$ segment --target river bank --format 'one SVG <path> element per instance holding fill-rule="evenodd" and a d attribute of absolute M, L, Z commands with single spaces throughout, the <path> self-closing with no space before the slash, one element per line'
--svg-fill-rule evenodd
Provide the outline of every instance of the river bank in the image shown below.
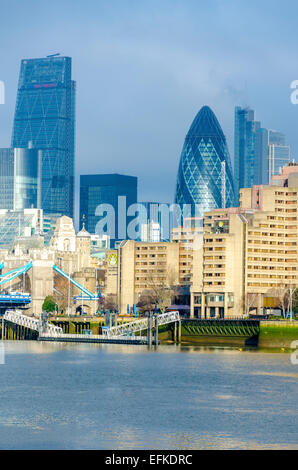
<path fill-rule="evenodd" d="M 291 343 L 296 340 L 298 340 L 298 321 L 259 321 L 259 333 L 251 336 L 242 336 L 232 335 L 228 336 L 213 334 L 212 335 L 194 334 L 190 335 L 182 321 L 181 328 L 181 342 L 185 344 L 200 344 L 204 345 L 212 344 L 238 346 L 240 347 L 247 346 L 254 346 L 262 348 L 285 349 L 288 351 L 291 349 Z M 162 329 L 159 334 L 159 338 L 162 343 L 173 342 L 173 329 L 169 327 Z"/>
<path fill-rule="evenodd" d="M 260 332 L 258 338 L 258 346 L 263 347 L 270 347 L 274 348 L 278 347 L 285 348 L 290 348 L 293 341 L 298 340 L 298 321 L 275 321 L 277 322 L 269 321 L 260 321 Z"/>
<path fill-rule="evenodd" d="M 180 341 L 184 344 L 212 344 L 237 346 L 241 347 L 248 346 L 252 346 L 268 348 L 283 348 L 290 351 L 292 341 L 298 340 L 298 321 L 257 321 L 235 320 L 209 320 L 181 319 L 181 332 Z M 57 326 L 61 327 L 64 333 L 73 334 L 81 334 L 86 330 L 95 335 L 101 334 L 104 323 L 104 318 L 58 318 L 50 321 Z M 6 322 L 4 339 L 8 340 L 37 339 L 37 332 Z M 175 327 L 177 335 L 177 325 L 170 324 L 168 325 L 160 325 L 159 330 L 159 339 L 161 343 L 176 342 L 178 338 L 175 334 Z M 118 324 L 129 321 L 126 319 L 121 319 Z M 146 330 L 141 333 L 146 335 Z"/>

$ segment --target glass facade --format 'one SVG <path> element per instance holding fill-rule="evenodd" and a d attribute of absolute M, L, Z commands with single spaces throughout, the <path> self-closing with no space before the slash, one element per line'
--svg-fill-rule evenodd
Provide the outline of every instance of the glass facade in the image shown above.
<path fill-rule="evenodd" d="M 259 127 L 256 131 L 255 136 L 255 157 L 254 174 L 254 178 L 253 183 L 257 185 L 265 184 L 269 184 L 268 175 L 268 130 L 264 128 Z"/>
<path fill-rule="evenodd" d="M 235 107 L 235 160 L 234 165 L 235 187 L 239 195 L 239 188 L 250 188 L 254 184 L 258 185 L 263 184 L 269 184 L 272 176 L 279 174 L 280 167 L 287 165 L 290 160 L 290 148 L 286 144 L 286 139 L 283 133 L 276 131 L 262 128 L 260 122 L 254 120 L 254 111 L 249 108 Z"/>
<path fill-rule="evenodd" d="M 13 189 L 14 181 L 14 150 L 10 148 L 2 148 L 0 151 L 0 209 L 13 209 L 13 195 L 14 187 Z"/>
<path fill-rule="evenodd" d="M 260 128 L 255 131 L 255 165 L 254 184 L 269 184 L 272 176 L 279 174 L 281 168 L 289 163 L 290 159 L 290 147 L 286 143 L 285 135 L 277 131 Z"/>
<path fill-rule="evenodd" d="M 260 123 L 254 121 L 254 110 L 247 108 L 235 107 L 235 131 L 234 138 L 235 136 L 234 149 L 234 175 L 235 187 L 237 198 L 239 197 L 239 188 L 249 188 L 253 186 L 255 175 L 255 131 L 260 128 Z"/>
<path fill-rule="evenodd" d="M 41 166 L 42 152 L 35 149 L 14 149 L 14 210 L 21 210 L 29 208 L 40 208 L 41 200 Z"/>
<path fill-rule="evenodd" d="M 192 210 L 191 216 L 202 217 L 204 212 L 224 206 L 229 207 L 233 206 L 235 202 L 235 198 L 231 165 L 230 158 L 225 137 L 218 121 L 212 110 L 208 107 L 204 105 L 196 116 L 189 130 L 185 140 L 181 155 L 177 178 L 175 202 L 180 205 L 185 204 L 191 204 Z"/>
<path fill-rule="evenodd" d="M 38 235 L 43 232 L 43 216 L 42 211 L 35 209 L 26 209 L 22 211 L 4 210 L 0 210 L 0 249 L 9 249 L 15 240 L 16 237 L 26 237 L 29 241 L 34 235 Z"/>
<path fill-rule="evenodd" d="M 104 234 L 96 232 L 96 227 L 101 218 L 99 215 L 96 215 L 96 208 L 101 204 L 109 204 L 114 208 L 115 218 L 115 230 L 114 237 L 111 235 L 111 247 L 114 247 L 115 240 L 126 238 L 126 226 L 133 217 L 126 217 L 126 211 L 129 206 L 137 202 L 137 177 L 115 174 L 101 174 L 97 175 L 80 175 L 80 221 L 85 220 L 85 225 L 88 232 L 92 234 L 97 233 L 100 237 Z M 119 216 L 126 220 L 125 233 L 119 234 L 118 226 Z M 121 195 L 126 197 L 125 207 L 118 207 L 118 199 Z"/>
<path fill-rule="evenodd" d="M 0 149 L 0 209 L 13 210 L 21 210 L 29 208 L 40 208 L 41 184 L 41 161 L 42 157 L 41 152 L 35 149 L 27 149 L 19 148 L 9 149 Z"/>
<path fill-rule="evenodd" d="M 290 161 L 290 147 L 286 144 L 286 140 L 285 135 L 279 132 L 273 130 L 269 130 L 268 133 L 269 140 L 268 165 L 268 184 L 272 177 L 279 174 L 282 167 L 286 166 Z"/>
<path fill-rule="evenodd" d="M 41 205 L 45 213 L 61 213 L 73 218 L 74 190 L 74 154 L 75 120 L 75 82 L 71 80 L 71 57 L 58 57 L 22 60 L 21 65 L 12 138 L 12 147 L 19 148 L 27 148 L 30 141 L 33 148 L 42 149 L 42 182 Z"/>

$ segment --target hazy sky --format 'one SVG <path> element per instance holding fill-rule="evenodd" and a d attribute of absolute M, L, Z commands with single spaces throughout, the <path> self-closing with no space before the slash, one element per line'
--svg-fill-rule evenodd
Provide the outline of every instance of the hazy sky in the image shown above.
<path fill-rule="evenodd" d="M 298 151 L 298 107 L 290 103 L 290 82 L 298 78 L 298 40 L 297 27 L 298 5 L 295 1 L 253 0 L 105 0 L 0 0 L 0 79 L 6 84 L 6 105 L 0 105 L 0 147 L 10 146 L 11 132 L 20 62 L 21 58 L 35 58 L 58 52 L 73 57 L 73 78 L 77 81 L 76 174 L 115 172 L 139 176 L 139 200 L 173 201 L 175 182 L 180 154 L 186 133 L 197 111 L 207 103 L 214 111 L 227 137 L 231 156 L 233 161 L 233 122 L 235 105 L 248 105 L 256 109 L 256 117 L 263 125 L 286 133 L 294 159 Z"/>

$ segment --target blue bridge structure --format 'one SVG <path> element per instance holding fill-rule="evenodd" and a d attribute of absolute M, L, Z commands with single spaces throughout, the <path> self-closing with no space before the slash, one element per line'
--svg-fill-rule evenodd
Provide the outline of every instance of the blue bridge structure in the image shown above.
<path fill-rule="evenodd" d="M 4 314 L 7 309 L 16 308 L 27 308 L 31 302 L 31 297 L 30 293 L 14 292 L 0 292 L 0 314 Z M 26 273 L 30 269 L 32 268 L 32 261 L 24 266 L 14 269 L 4 274 L 0 274 L 0 288 L 19 276 Z M 4 266 L 4 262 L 0 262 L 0 267 L 1 273 Z"/>
<path fill-rule="evenodd" d="M 14 309 L 12 308 L 23 309 L 28 308 L 31 302 L 31 295 L 27 292 L 11 292 L 11 282 L 18 277 L 27 273 L 33 266 L 32 261 L 23 266 L 14 269 L 2 275 L 2 271 L 5 265 L 3 261 L 0 264 L 0 290 L 3 290 L 0 293 L 0 315 L 4 313 L 8 309 Z M 96 295 L 91 292 L 62 270 L 57 266 L 53 264 L 53 270 L 66 279 L 81 291 L 81 295 L 73 297 L 74 303 L 77 301 L 98 301 L 101 297 L 101 293 L 99 289 Z"/>
<path fill-rule="evenodd" d="M 69 275 L 65 273 L 65 272 L 55 265 L 54 264 L 53 268 L 56 272 L 66 279 L 79 289 L 81 291 L 81 295 L 79 296 L 74 296 L 73 298 L 75 303 L 78 300 L 82 301 L 84 300 L 93 301 L 97 301 L 101 298 L 101 294 L 100 289 L 99 289 L 97 294 L 94 294 L 75 280 Z"/>

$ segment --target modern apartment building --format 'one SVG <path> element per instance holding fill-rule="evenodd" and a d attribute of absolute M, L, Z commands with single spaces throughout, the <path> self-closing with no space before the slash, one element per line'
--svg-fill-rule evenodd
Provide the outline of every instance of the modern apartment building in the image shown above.
<path fill-rule="evenodd" d="M 297 269 L 298 265 L 298 224 L 297 220 L 298 200 L 298 165 L 292 164 L 283 169 L 281 175 L 274 177 L 270 186 L 257 185 L 240 190 L 240 208 L 218 209 L 205 214 L 204 221 L 203 247 L 201 253 L 201 264 L 193 266 L 191 292 L 191 314 L 204 318 L 218 316 L 223 317 L 239 317 L 253 309 L 259 314 L 272 307 L 280 307 L 281 291 L 298 285 Z"/>
<path fill-rule="evenodd" d="M 138 303 L 140 297 L 144 292 L 161 288 L 165 290 L 175 288 L 175 297 L 182 299 L 189 297 L 189 288 L 191 281 L 193 266 L 197 266 L 197 262 L 198 258 L 196 254 L 201 248 L 203 235 L 202 228 L 184 228 L 178 229 L 173 229 L 171 242 L 147 242 L 123 241 L 117 251 L 108 253 L 106 266 L 107 272 L 107 286 L 115 286 L 114 280 L 116 272 L 115 268 L 114 259 L 117 259 L 117 292 L 107 292 L 114 295 L 118 298 L 119 312 L 126 313 L 127 309 L 131 310 L 133 305 Z M 113 263 L 108 262 L 111 256 Z"/>
<path fill-rule="evenodd" d="M 119 309 L 121 313 L 127 313 L 127 308 L 131 309 L 133 304 L 137 304 L 141 295 L 144 291 L 153 289 L 157 286 L 163 286 L 178 285 L 179 279 L 179 246 L 177 243 L 165 242 L 155 243 L 137 242 L 129 240 L 122 242 L 118 250 L 118 283 L 117 292 Z"/>

